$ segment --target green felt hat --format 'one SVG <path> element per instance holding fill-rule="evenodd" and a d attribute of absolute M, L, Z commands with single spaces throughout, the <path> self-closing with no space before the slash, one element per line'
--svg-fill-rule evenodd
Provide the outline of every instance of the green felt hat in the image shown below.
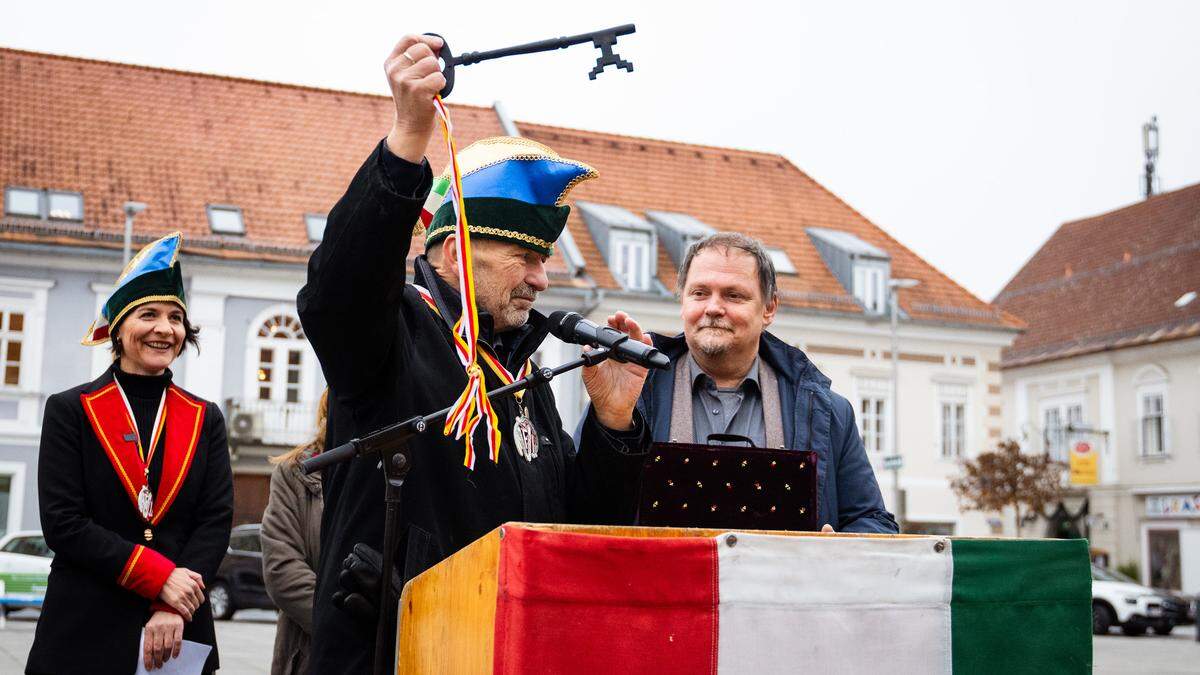
<path fill-rule="evenodd" d="M 184 283 L 178 256 L 182 243 L 181 232 L 175 232 L 147 245 L 132 258 L 118 279 L 115 288 L 103 305 L 99 314 L 82 340 L 82 344 L 92 346 L 110 341 L 110 330 L 115 326 L 132 310 L 138 306 L 152 302 L 174 302 L 186 311 Z"/>

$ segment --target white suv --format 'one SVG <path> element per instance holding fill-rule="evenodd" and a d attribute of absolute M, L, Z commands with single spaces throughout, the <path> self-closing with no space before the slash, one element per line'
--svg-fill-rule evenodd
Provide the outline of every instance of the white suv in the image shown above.
<path fill-rule="evenodd" d="M 1163 599 L 1157 590 L 1134 583 L 1128 578 L 1092 565 L 1092 593 L 1093 634 L 1106 635 L 1112 625 L 1119 625 L 1125 635 L 1143 635 L 1151 626 L 1163 621 Z"/>

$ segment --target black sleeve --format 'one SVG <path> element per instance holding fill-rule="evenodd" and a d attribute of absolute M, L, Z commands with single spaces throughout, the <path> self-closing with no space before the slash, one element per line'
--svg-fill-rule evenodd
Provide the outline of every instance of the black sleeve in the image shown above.
<path fill-rule="evenodd" d="M 579 452 L 567 452 L 573 460 L 568 467 L 567 510 L 572 523 L 631 525 L 635 517 L 637 494 L 645 455 L 651 443 L 649 429 L 639 409 L 634 412 L 634 428 L 620 432 L 608 429 L 599 423 L 590 407 L 582 426 Z M 564 431 L 560 431 L 560 442 L 570 451 L 573 447 L 572 438 Z"/>
<path fill-rule="evenodd" d="M 381 366 L 394 350 L 404 359 L 410 345 L 393 343 L 399 333 L 400 306 L 405 278 L 406 259 L 412 237 L 412 232 L 433 180 L 427 161 L 417 166 L 390 154 L 382 140 L 353 178 L 347 190 L 329 214 L 323 240 L 309 259 L 307 281 L 297 297 L 297 307 L 307 336 L 316 351 L 328 384 L 342 396 L 355 396 L 367 390 L 375 377 L 384 370 Z"/>
<path fill-rule="evenodd" d="M 47 544 L 58 556 L 94 573 L 97 578 L 117 584 L 134 550 L 134 544 L 93 521 L 87 507 L 81 451 L 82 408 L 73 405 L 67 394 L 56 394 L 47 399 L 44 413 L 38 463 L 38 496 L 42 530 Z"/>
<path fill-rule="evenodd" d="M 228 548 L 233 516 L 233 485 L 225 422 L 219 407 L 209 401 L 206 406 L 205 435 L 206 447 L 204 467 L 192 467 L 192 471 L 199 469 L 204 470 L 203 499 L 197 506 L 193 528 L 182 551 L 175 562 L 179 566 L 187 568 L 204 576 L 206 584 L 211 583 Z"/>

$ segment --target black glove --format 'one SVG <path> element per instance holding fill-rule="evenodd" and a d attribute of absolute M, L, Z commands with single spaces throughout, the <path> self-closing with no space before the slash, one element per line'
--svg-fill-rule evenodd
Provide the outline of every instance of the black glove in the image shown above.
<path fill-rule="evenodd" d="M 332 598 L 335 607 L 350 614 L 367 625 L 374 626 L 378 619 L 378 596 L 382 565 L 382 554 L 363 543 L 357 543 L 344 561 L 339 578 L 339 590 L 335 591 Z M 391 585 L 394 598 L 398 598 L 402 587 L 401 578 L 394 568 L 391 571 Z"/>

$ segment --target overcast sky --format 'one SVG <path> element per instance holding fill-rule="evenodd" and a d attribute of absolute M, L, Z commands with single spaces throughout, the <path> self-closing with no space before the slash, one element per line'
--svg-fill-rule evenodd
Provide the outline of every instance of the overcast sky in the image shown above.
<path fill-rule="evenodd" d="M 635 73 L 608 70 L 592 83 L 586 78 L 597 51 L 585 45 L 550 54 L 516 57 L 461 69 L 451 101 L 487 105 L 501 99 L 515 119 L 780 153 L 972 292 L 989 301 L 1060 223 L 1127 205 L 1140 199 L 1141 125 L 1156 113 L 1161 129 L 1160 185 L 1165 192 L 1200 180 L 1200 2 L 1168 1 L 989 2 L 608 2 L 298 1 L 7 2 L 0 23 L 0 46 L 382 94 L 387 92 L 381 62 L 403 32 L 439 32 L 458 54 L 631 23 L 638 33 L 621 38 L 616 51 L 635 64 Z"/>

